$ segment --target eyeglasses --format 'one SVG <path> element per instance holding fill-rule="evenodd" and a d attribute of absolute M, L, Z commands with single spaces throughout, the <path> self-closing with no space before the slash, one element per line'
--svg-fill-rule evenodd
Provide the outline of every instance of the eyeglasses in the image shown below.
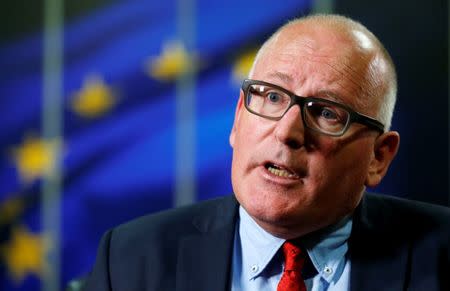
<path fill-rule="evenodd" d="M 384 133 L 384 125 L 375 119 L 359 113 L 345 105 L 325 99 L 312 97 L 301 97 L 279 86 L 267 82 L 255 80 L 245 79 L 242 85 L 245 101 L 244 103 L 247 110 L 256 115 L 272 120 L 280 120 L 289 109 L 296 104 L 300 105 L 303 123 L 307 128 L 322 134 L 333 136 L 342 136 L 353 122 L 365 125 L 370 128 Z"/>

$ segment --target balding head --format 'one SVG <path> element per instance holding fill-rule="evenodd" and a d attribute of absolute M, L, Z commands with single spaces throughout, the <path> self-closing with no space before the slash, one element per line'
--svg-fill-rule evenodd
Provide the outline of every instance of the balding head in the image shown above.
<path fill-rule="evenodd" d="M 348 46 L 341 46 L 342 50 L 336 53 L 342 54 L 342 60 L 348 68 L 347 72 L 350 76 L 356 72 L 356 67 L 360 67 L 360 71 L 364 71 L 364 78 L 354 78 L 359 80 L 357 86 L 361 86 L 361 93 L 357 100 L 357 110 L 363 108 L 374 108 L 374 116 L 385 125 L 387 131 L 390 127 L 396 99 L 397 85 L 395 68 L 392 59 L 380 41 L 364 26 L 358 22 L 339 15 L 326 15 L 318 14 L 296 19 L 289 22 L 276 31 L 261 47 L 255 59 L 249 77 L 253 76 L 255 67 L 263 55 L 274 53 L 274 49 L 278 49 L 281 41 L 286 44 L 290 41 L 294 42 L 308 39 L 304 36 L 313 37 L 320 44 L 338 42 L 346 43 Z"/>

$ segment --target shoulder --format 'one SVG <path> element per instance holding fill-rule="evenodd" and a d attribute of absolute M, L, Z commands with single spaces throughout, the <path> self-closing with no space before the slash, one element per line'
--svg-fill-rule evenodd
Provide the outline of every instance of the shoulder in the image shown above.
<path fill-rule="evenodd" d="M 403 232 L 411 231 L 412 232 L 429 232 L 435 230 L 439 230 L 450 234 L 450 208 L 418 201 L 379 194 L 366 193 L 362 204 L 363 211 L 369 219 L 373 221 L 378 220 L 377 222 L 386 229 Z"/>
<path fill-rule="evenodd" d="M 430 290 L 439 290 L 436 286 L 442 284 L 442 280 L 448 273 L 450 261 L 450 210 L 446 207 L 415 201 L 378 194 L 365 193 L 363 198 L 354 215 L 352 234 L 349 241 L 350 256 L 352 263 L 352 285 L 364 284 L 368 281 L 379 278 L 381 273 L 384 280 L 384 285 L 389 286 L 400 283 L 415 289 L 423 290 L 425 285 Z M 355 287 L 359 290 L 365 288 Z"/>
<path fill-rule="evenodd" d="M 450 208 L 443 206 L 417 201 L 391 196 L 380 194 L 366 193 L 365 197 L 366 201 L 372 208 L 377 207 L 379 212 L 385 210 L 390 211 L 394 211 L 400 215 L 404 214 L 415 215 L 416 218 L 424 218 L 428 219 L 437 223 L 450 223 Z"/>
<path fill-rule="evenodd" d="M 214 225 L 221 222 L 226 223 L 231 223 L 235 212 L 237 208 L 237 203 L 233 195 L 222 197 L 201 202 L 191 205 L 172 209 L 144 216 L 113 228 L 110 232 L 111 241 L 116 245 L 133 245 L 137 242 L 141 244 L 156 242 L 172 241 L 179 237 L 202 231 L 205 226 Z"/>
<path fill-rule="evenodd" d="M 377 247 L 394 250 L 403 247 L 414 245 L 416 249 L 429 250 L 444 248 L 449 250 L 450 242 L 450 210 L 446 207 L 379 194 L 373 194 L 365 193 L 363 199 L 354 214 L 353 218 L 352 243 L 354 248 L 357 244 L 362 251 L 366 251 L 368 246 Z"/>
<path fill-rule="evenodd" d="M 197 237 L 207 237 L 206 232 L 218 229 L 232 237 L 238 206 L 235 196 L 231 195 L 183 207 L 145 216 L 116 227 L 106 232 L 101 240 L 94 269 L 88 281 L 88 290 L 110 290 L 112 285 L 118 290 L 141 290 L 146 286 L 145 290 L 174 290 L 175 271 L 179 263 L 178 250 L 188 238 Z M 196 254 L 198 250 L 194 248 L 191 253 Z"/>

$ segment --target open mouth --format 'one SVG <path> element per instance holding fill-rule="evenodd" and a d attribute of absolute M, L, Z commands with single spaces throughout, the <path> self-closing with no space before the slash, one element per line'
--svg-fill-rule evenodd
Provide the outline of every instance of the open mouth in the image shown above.
<path fill-rule="evenodd" d="M 294 179 L 298 179 L 299 177 L 297 174 L 288 169 L 278 165 L 271 163 L 267 163 L 266 162 L 265 167 L 271 174 L 281 177 Z"/>

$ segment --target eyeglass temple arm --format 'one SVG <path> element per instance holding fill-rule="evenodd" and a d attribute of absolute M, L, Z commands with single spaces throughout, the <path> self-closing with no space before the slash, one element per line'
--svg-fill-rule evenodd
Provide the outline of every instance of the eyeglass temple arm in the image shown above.
<path fill-rule="evenodd" d="M 370 117 L 360 114 L 356 112 L 353 112 L 353 121 L 366 125 L 375 129 L 383 133 L 385 129 L 383 124 L 377 120 L 374 119 Z"/>

